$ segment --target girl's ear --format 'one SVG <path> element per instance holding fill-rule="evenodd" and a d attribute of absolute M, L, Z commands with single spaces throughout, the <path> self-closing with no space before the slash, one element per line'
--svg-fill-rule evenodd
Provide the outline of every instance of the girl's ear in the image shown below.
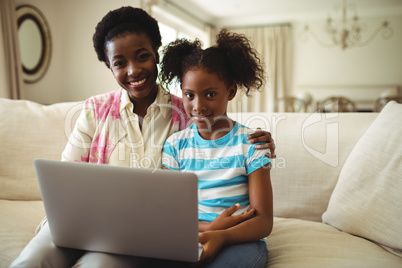
<path fill-rule="evenodd" d="M 237 87 L 234 83 L 234 85 L 230 86 L 228 90 L 229 90 L 229 95 L 228 100 L 231 101 L 236 95 L 237 91 Z"/>

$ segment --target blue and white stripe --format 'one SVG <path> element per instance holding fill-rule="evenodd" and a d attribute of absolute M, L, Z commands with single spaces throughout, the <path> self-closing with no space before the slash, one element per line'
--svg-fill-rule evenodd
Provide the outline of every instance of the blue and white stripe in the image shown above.
<path fill-rule="evenodd" d="M 169 169 L 180 170 L 184 172 L 193 172 L 198 176 L 199 180 L 198 190 L 199 208 L 199 220 L 206 221 L 212 221 L 225 210 L 236 203 L 240 203 L 240 208 L 235 214 L 240 214 L 247 210 L 250 206 L 248 191 L 248 175 L 271 161 L 265 156 L 266 150 L 255 150 L 255 145 L 250 145 L 246 137 L 254 131 L 238 123 L 236 123 L 231 131 L 223 137 L 216 140 L 205 140 L 201 138 L 195 124 L 184 130 L 176 133 L 167 139 L 164 146 L 163 151 L 162 163 Z"/>

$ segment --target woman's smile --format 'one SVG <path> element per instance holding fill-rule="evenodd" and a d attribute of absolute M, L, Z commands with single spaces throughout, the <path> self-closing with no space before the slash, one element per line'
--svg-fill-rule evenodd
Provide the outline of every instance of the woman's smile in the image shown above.
<path fill-rule="evenodd" d="M 141 87 L 145 84 L 146 80 L 146 78 L 143 79 L 138 81 L 133 81 L 128 83 L 131 85 L 131 86 L 136 88 Z"/>

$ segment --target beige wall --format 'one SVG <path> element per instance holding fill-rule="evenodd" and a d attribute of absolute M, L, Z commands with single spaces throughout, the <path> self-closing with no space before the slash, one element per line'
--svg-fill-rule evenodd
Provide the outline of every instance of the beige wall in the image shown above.
<path fill-rule="evenodd" d="M 294 23 L 294 43 L 293 90 L 294 94 L 301 92 L 309 92 L 315 95 L 317 100 L 329 95 L 346 95 L 354 99 L 361 99 L 364 103 L 360 106 L 367 107 L 373 104 L 368 102 L 368 98 L 376 98 L 382 93 L 394 91 L 402 85 L 402 15 L 398 16 L 360 18 L 366 25 L 366 29 L 363 33 L 363 40 L 367 40 L 377 27 L 382 23 L 384 19 L 388 19 L 393 29 L 393 35 L 391 39 L 385 41 L 379 33 L 374 40 L 366 46 L 343 50 L 339 47 L 333 48 L 326 48 L 321 45 L 311 36 L 305 43 L 300 36 L 305 23 Z M 327 35 L 324 31 L 325 21 L 309 21 L 309 25 L 311 30 L 323 41 L 329 42 Z"/>
<path fill-rule="evenodd" d="M 51 63 L 48 71 L 42 80 L 34 84 L 25 84 L 26 98 L 43 103 L 82 100 L 92 95 L 106 92 L 118 88 L 117 84 L 108 69 L 98 61 L 92 46 L 92 36 L 97 22 L 110 10 L 125 5 L 139 6 L 139 0 L 68 0 L 15 0 L 16 5 L 27 3 L 37 6 L 44 14 L 50 25 L 54 46 Z M 302 42 L 298 36 L 305 22 L 293 22 L 294 44 L 293 56 L 294 60 L 292 92 L 309 91 L 320 96 L 338 91 L 333 87 L 355 92 L 361 95 L 367 95 L 362 87 L 368 85 L 372 87 L 379 86 L 374 95 L 387 89 L 389 85 L 402 85 L 402 15 L 388 17 L 394 30 L 394 36 L 389 40 L 383 40 L 380 36 L 376 37 L 372 43 L 365 47 L 343 51 L 339 48 L 322 48 L 312 37 L 306 42 Z M 371 33 L 375 27 L 381 23 L 384 17 L 361 18 L 368 23 L 366 32 Z M 309 21 L 309 26 L 321 37 L 326 35 L 319 30 L 324 26 L 324 21 Z M 356 91 L 355 87 L 361 88 Z"/>
<path fill-rule="evenodd" d="M 108 11 L 124 5 L 129 5 L 138 6 L 139 1 L 133 0 L 115 0 L 111 1 L 99 0 L 71 0 L 67 1 L 63 0 L 15 0 L 17 6 L 21 4 L 32 4 L 39 8 L 47 19 L 50 27 L 53 43 L 53 49 L 51 62 L 48 70 L 43 79 L 34 84 L 25 84 L 26 98 L 32 100 L 45 104 L 66 101 L 84 100 L 92 95 L 107 92 L 116 89 L 118 86 L 111 74 L 104 64 L 98 61 L 92 45 L 92 37 L 96 25 L 99 21 Z"/>

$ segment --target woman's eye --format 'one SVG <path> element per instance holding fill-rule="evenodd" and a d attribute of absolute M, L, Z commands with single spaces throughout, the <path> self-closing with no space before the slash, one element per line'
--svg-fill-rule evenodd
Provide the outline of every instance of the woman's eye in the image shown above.
<path fill-rule="evenodd" d="M 113 63 L 113 66 L 118 68 L 124 66 L 124 62 L 122 61 L 117 61 Z"/>

